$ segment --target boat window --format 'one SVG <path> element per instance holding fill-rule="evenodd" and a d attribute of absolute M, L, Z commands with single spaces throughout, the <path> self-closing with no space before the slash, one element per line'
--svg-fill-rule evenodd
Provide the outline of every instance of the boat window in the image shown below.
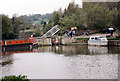
<path fill-rule="evenodd" d="M 27 40 L 24 41 L 27 42 Z"/>
<path fill-rule="evenodd" d="M 98 40 L 100 38 L 96 37 L 95 36 L 95 40 Z"/>
<path fill-rule="evenodd" d="M 95 38 L 92 37 L 91 39 L 93 40 Z"/>
<path fill-rule="evenodd" d="M 11 41 L 7 42 L 10 44 L 11 44 Z"/>
<path fill-rule="evenodd" d="M 105 38 L 105 36 L 101 36 L 100 38 Z"/>

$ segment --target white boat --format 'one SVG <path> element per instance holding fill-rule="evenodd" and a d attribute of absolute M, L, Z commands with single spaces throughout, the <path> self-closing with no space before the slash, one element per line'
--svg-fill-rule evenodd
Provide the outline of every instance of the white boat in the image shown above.
<path fill-rule="evenodd" d="M 107 36 L 91 36 L 88 41 L 88 45 L 106 45 L 104 46 L 108 45 L 108 41 L 106 37 Z"/>

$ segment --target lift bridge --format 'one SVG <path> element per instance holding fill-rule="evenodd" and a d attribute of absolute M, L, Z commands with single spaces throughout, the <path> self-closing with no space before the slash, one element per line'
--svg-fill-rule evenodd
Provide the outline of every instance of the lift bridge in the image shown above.
<path fill-rule="evenodd" d="M 59 26 L 60 25 L 56 25 L 53 27 L 48 31 L 41 37 L 35 37 L 38 38 L 45 38 L 50 37 L 54 35 L 59 31 L 60 31 Z"/>
<path fill-rule="evenodd" d="M 59 26 L 60 25 L 56 25 L 53 27 L 42 36 L 42 38 L 50 37 L 54 35 L 59 31 L 60 31 Z"/>

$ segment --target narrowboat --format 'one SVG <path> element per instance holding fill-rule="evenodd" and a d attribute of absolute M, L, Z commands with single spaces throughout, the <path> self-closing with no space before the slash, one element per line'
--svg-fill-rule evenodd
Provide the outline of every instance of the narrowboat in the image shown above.
<path fill-rule="evenodd" d="M 22 48 L 27 47 L 32 48 L 33 46 L 37 44 L 38 43 L 36 43 L 34 38 L 26 38 L 28 39 L 24 39 L 10 40 L 6 40 L 0 41 L 0 46 L 2 46 L 3 51 L 4 49 L 9 47 L 9 49 L 12 48 L 10 49 L 14 48 L 17 48 L 24 47 Z"/>
<path fill-rule="evenodd" d="M 106 37 L 107 36 L 91 36 L 88 41 L 88 45 L 104 45 L 104 46 L 108 45 L 108 41 Z"/>

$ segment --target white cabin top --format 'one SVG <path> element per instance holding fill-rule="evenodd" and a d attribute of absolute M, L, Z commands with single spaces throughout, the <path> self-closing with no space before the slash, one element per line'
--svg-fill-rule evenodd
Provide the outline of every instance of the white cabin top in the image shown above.
<path fill-rule="evenodd" d="M 91 40 L 95 40 L 104 41 L 108 41 L 106 37 L 107 36 L 91 36 L 89 40 L 90 41 Z"/>

